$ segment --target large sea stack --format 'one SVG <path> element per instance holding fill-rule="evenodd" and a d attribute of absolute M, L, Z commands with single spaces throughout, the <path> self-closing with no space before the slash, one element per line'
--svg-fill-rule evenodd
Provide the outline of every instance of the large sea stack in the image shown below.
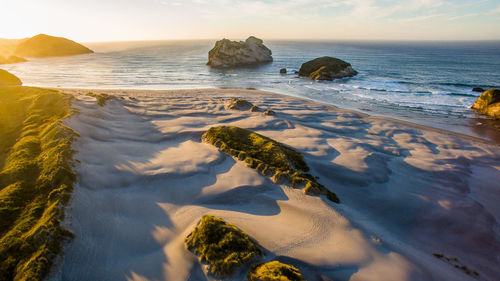
<path fill-rule="evenodd" d="M 339 59 L 325 56 L 307 62 L 302 65 L 299 71 L 299 75 L 302 76 L 308 77 L 314 80 L 327 80 L 331 81 L 334 79 L 356 76 L 359 73 L 352 68 L 351 64 Z"/>
<path fill-rule="evenodd" d="M 476 109 L 482 113 L 496 119 L 500 119 L 500 89 L 491 89 L 482 93 L 480 96 L 475 102 L 471 108 Z"/>
<path fill-rule="evenodd" d="M 65 56 L 78 55 L 80 54 L 93 53 L 93 51 L 82 45 L 71 40 L 65 38 L 59 37 L 55 37 L 43 34 L 40 34 L 25 40 L 20 43 L 16 48 L 14 52 L 15 56 L 26 57 L 42 57 Z"/>
<path fill-rule="evenodd" d="M 264 45 L 262 40 L 252 36 L 251 36 L 244 41 L 231 41 L 227 39 L 224 39 L 217 41 L 213 49 L 209 51 L 207 66 L 215 67 L 228 67 L 243 66 L 261 63 L 270 62 L 273 60 L 271 50 Z"/>

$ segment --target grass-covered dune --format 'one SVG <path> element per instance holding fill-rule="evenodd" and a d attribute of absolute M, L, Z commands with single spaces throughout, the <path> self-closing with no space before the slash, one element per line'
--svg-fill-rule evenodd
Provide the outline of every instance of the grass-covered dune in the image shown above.
<path fill-rule="evenodd" d="M 18 86 L 22 85 L 22 81 L 16 76 L 5 70 L 1 69 L 0 70 L 0 87 L 5 86 Z"/>
<path fill-rule="evenodd" d="M 68 202 L 76 177 L 72 170 L 74 152 L 71 147 L 75 133 L 60 122 L 71 114 L 71 97 L 57 91 L 30 87 L 0 87 L 0 248 L 0 280 L 42 280 L 48 273 L 55 257 L 61 250 L 62 242 L 72 235 L 59 224 L 64 216 L 64 207 Z"/>
<path fill-rule="evenodd" d="M 86 47 L 80 44 L 68 39 L 60 37 L 56 37 L 43 34 L 39 34 L 31 38 L 21 41 L 17 46 L 14 52 L 14 55 L 22 57 L 42 57 L 63 56 L 67 56 L 90 53 L 93 53 L 93 51 Z"/>
<path fill-rule="evenodd" d="M 309 168 L 304 160 L 303 155 L 287 146 L 271 139 L 246 129 L 233 126 L 220 126 L 210 128 L 202 137 L 203 140 L 217 147 L 222 151 L 236 157 L 241 161 L 245 161 L 248 166 L 257 170 L 266 176 L 271 175 L 274 182 L 288 181 L 293 187 L 304 186 L 304 193 L 317 195 L 322 194 L 326 195 L 331 201 L 338 203 L 340 202 L 336 194 L 332 192 L 318 182 L 312 175 L 308 174 Z"/>
<path fill-rule="evenodd" d="M 248 262 L 254 258 L 262 255 L 262 251 L 252 239 L 245 233 L 234 225 L 228 224 L 223 220 L 211 215 L 204 215 L 193 231 L 185 240 L 185 244 L 188 249 L 193 250 L 195 254 L 199 256 L 200 260 L 209 264 L 209 272 L 219 277 L 227 277 L 231 275 L 236 268 Z"/>
<path fill-rule="evenodd" d="M 104 94 L 105 93 L 99 94 L 97 94 L 90 92 L 85 95 L 88 96 L 96 98 L 96 102 L 97 102 L 99 106 L 105 106 L 105 105 L 107 101 L 112 99 L 113 97 L 112 95 Z"/>
<path fill-rule="evenodd" d="M 265 263 L 252 265 L 251 269 L 248 274 L 247 277 L 249 281 L 305 281 L 299 270 L 293 266 L 289 265 L 276 261 L 272 261 Z"/>

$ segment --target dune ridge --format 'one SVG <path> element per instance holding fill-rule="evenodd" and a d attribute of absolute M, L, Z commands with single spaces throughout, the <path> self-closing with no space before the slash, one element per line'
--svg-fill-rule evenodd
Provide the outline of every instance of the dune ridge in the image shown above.
<path fill-rule="evenodd" d="M 325 278 L 336 280 L 475 280 L 473 276 L 432 255 L 437 253 L 455 257 L 464 265 L 480 274 L 480 278 L 491 279 L 500 274 L 497 267 L 500 242 L 496 233 L 500 211 L 496 203 L 500 196 L 493 179 L 500 177 L 500 150 L 498 145 L 459 135 L 374 117 L 313 102 L 256 91 L 227 89 L 162 91 L 92 91 L 118 96 L 100 107 L 94 97 L 86 96 L 87 90 L 65 89 L 76 97 L 72 105 L 80 112 L 64 122 L 81 135 L 75 145 L 79 152 L 75 157 L 81 162 L 74 168 L 79 177 L 65 224 L 76 236 L 64 249 L 65 256 L 50 280 L 216 280 L 182 243 L 204 214 L 214 215 L 243 229 L 263 247 L 266 259 L 280 261 L 298 268 L 306 280 Z M 303 154 L 312 174 L 319 175 L 321 184 L 334 187 L 343 203 L 335 204 L 325 198 L 304 195 L 301 191 L 274 183 L 257 172 L 200 140 L 203 133 L 211 127 L 221 125 L 246 128 L 288 145 Z M 272 109 L 277 115 L 267 116 L 258 112 L 225 110 L 223 101 L 233 98 L 243 98 L 264 109 Z M 246 269 L 226 280 L 243 280 Z"/>

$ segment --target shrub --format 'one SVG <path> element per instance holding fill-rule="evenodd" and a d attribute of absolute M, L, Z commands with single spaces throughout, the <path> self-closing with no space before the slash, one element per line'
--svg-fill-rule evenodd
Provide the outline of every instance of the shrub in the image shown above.
<path fill-rule="evenodd" d="M 326 195 L 328 199 L 336 203 L 340 202 L 336 194 L 330 191 L 324 186 L 317 182 L 315 178 L 311 175 L 306 173 L 309 169 L 304 159 L 303 155 L 288 146 L 256 133 L 249 130 L 233 126 L 220 126 L 210 128 L 202 137 L 203 140 L 217 147 L 222 151 L 243 161 L 250 167 L 259 171 L 263 176 L 271 175 L 274 182 L 280 183 L 284 181 L 288 181 L 292 187 L 297 187 L 304 186 L 304 193 L 317 195 L 322 194 Z"/>
<path fill-rule="evenodd" d="M 102 93 L 103 94 L 97 94 L 90 92 L 85 95 L 88 96 L 96 98 L 97 103 L 101 106 L 105 106 L 106 102 L 114 97 L 111 95 L 106 94 Z"/>
<path fill-rule="evenodd" d="M 284 264 L 275 260 L 270 262 L 261 264 L 254 264 L 248 274 L 247 277 L 249 281 L 305 281 L 305 280 L 298 269 L 290 265 Z"/>
<path fill-rule="evenodd" d="M 211 215 L 204 215 L 193 231 L 185 240 L 186 247 L 200 257 L 200 260 L 209 264 L 209 272 L 214 274 L 219 277 L 226 277 L 231 275 L 236 268 L 246 263 L 255 257 L 262 255 L 262 251 L 248 235 L 233 225 L 227 223 L 221 219 Z"/>

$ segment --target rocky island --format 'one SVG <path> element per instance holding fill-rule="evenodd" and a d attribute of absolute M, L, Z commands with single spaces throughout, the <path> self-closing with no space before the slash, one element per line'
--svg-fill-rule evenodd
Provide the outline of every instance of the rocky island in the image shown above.
<path fill-rule="evenodd" d="M 25 57 L 38 57 L 69 56 L 82 54 L 93 53 L 93 51 L 86 47 L 80 44 L 68 39 L 60 37 L 56 37 L 43 34 L 39 34 L 31 38 L 23 40 L 17 46 L 14 51 L 14 56 Z"/>
<path fill-rule="evenodd" d="M 327 80 L 331 81 L 336 79 L 355 76 L 359 73 L 352 68 L 351 64 L 339 59 L 325 56 L 307 62 L 302 65 L 299 71 L 299 76 L 309 77 L 310 79 L 317 80 Z"/>
<path fill-rule="evenodd" d="M 271 50 L 264 45 L 262 40 L 252 36 L 251 36 L 244 41 L 231 41 L 227 39 L 223 39 L 216 42 L 214 48 L 209 51 L 207 66 L 215 67 L 232 67 L 249 65 L 261 63 L 272 62 L 273 60 Z"/>

